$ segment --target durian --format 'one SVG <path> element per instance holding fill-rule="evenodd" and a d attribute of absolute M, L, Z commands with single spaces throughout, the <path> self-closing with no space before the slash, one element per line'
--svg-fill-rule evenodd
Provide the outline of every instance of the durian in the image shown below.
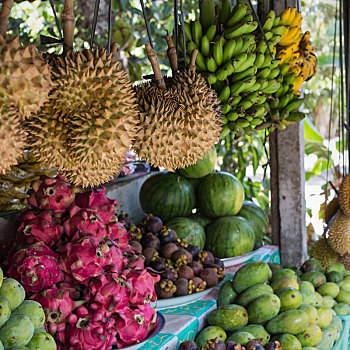
<path fill-rule="evenodd" d="M 350 270 L 350 254 L 348 253 L 344 254 L 340 259 L 340 262 L 345 266 L 346 270 Z"/>
<path fill-rule="evenodd" d="M 141 111 L 139 123 L 141 129 L 136 138 L 134 147 L 137 154 L 155 167 L 174 168 L 181 168 L 195 164 L 197 160 L 203 158 L 203 155 L 209 151 L 217 141 L 221 130 L 219 107 L 219 101 L 212 91 L 206 84 L 203 78 L 192 67 L 188 70 L 175 73 L 172 78 L 165 78 L 165 90 L 152 81 L 139 86 L 135 86 L 139 107 Z M 151 47 L 146 45 L 149 56 L 155 54 Z"/>
<path fill-rule="evenodd" d="M 345 215 L 346 215 L 350 216 L 350 174 L 348 174 L 348 175 L 344 177 L 341 184 L 340 183 L 339 192 L 339 200 L 340 206 Z"/>
<path fill-rule="evenodd" d="M 341 210 L 337 215 L 329 230 L 328 235 L 329 233 L 328 241 L 329 245 L 333 248 L 333 250 L 342 256 L 346 253 L 350 253 L 350 217 L 346 216 Z"/>
<path fill-rule="evenodd" d="M 55 57 L 56 66 L 53 70 L 53 79 L 54 88 L 47 103 L 43 106 L 38 114 L 30 119 L 26 126 L 29 134 L 28 141 L 31 150 L 37 158 L 50 166 L 56 166 L 74 185 L 86 187 L 99 185 L 107 181 L 118 173 L 123 162 L 124 153 L 129 150 L 138 130 L 137 122 L 138 114 L 135 95 L 126 73 L 122 69 L 120 63 L 115 61 L 113 55 L 102 49 L 71 52 L 64 57 Z"/>
<path fill-rule="evenodd" d="M 36 113 L 43 104 L 48 99 L 48 95 L 52 85 L 50 77 L 50 73 L 49 66 L 36 49 L 34 45 L 24 46 L 20 45 L 18 37 L 12 40 L 6 40 L 0 34 L 0 60 L 1 64 L 0 75 L 0 104 L 12 104 L 17 108 L 19 116 L 23 119 L 29 117 L 31 113 Z"/>
<path fill-rule="evenodd" d="M 326 224 L 328 224 L 331 219 L 337 212 L 340 208 L 339 199 L 338 197 L 334 197 L 326 206 L 324 213 L 324 219 Z"/>
<path fill-rule="evenodd" d="M 24 131 L 21 127 L 21 122 L 19 117 L 18 112 L 14 106 L 4 104 L 0 106 L 0 173 L 4 174 L 13 165 L 17 164 L 17 159 L 21 156 L 23 149 L 25 145 L 25 139 L 26 135 Z"/>
<path fill-rule="evenodd" d="M 325 269 L 330 265 L 339 261 L 339 256 L 330 246 L 327 241 L 324 237 L 320 237 L 319 240 L 314 243 L 311 247 L 310 256 L 313 258 L 318 259 L 321 263 L 324 269 Z"/>

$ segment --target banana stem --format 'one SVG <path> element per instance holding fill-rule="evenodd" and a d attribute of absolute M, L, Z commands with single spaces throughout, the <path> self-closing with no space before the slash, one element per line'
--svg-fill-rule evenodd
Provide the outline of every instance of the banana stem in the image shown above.
<path fill-rule="evenodd" d="M 157 82 L 158 87 L 162 89 L 166 89 L 166 85 L 164 81 L 162 73 L 160 69 L 158 58 L 155 52 L 151 46 L 150 43 L 146 43 L 146 49 L 147 55 L 152 67 L 154 73 L 156 84 Z"/>
<path fill-rule="evenodd" d="M 64 7 L 62 15 L 62 22 L 63 32 L 64 42 L 65 44 L 63 50 L 63 55 L 65 55 L 69 52 L 69 48 L 73 48 L 74 38 L 75 20 L 74 13 L 73 0 L 65 0 Z"/>
<path fill-rule="evenodd" d="M 111 52 L 115 60 L 116 58 L 117 60 L 118 43 L 116 42 L 115 41 L 112 45 L 112 48 Z"/>
<path fill-rule="evenodd" d="M 168 46 L 167 53 L 171 69 L 172 69 L 173 74 L 178 70 L 177 57 L 177 55 L 174 43 L 172 39 L 168 33 L 165 38 Z"/>
<path fill-rule="evenodd" d="M 14 0 L 5 0 L 3 3 L 0 14 L 0 35 L 5 36 L 8 27 L 9 19 L 12 7 L 14 3 Z"/>
<path fill-rule="evenodd" d="M 195 72 L 196 68 L 195 63 L 198 52 L 197 48 L 196 50 L 195 48 L 192 52 L 190 60 L 190 63 L 188 69 L 189 72 Z"/>

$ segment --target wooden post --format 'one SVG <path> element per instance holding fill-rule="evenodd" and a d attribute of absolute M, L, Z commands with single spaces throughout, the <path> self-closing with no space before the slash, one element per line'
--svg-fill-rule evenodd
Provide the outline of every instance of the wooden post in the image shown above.
<path fill-rule="evenodd" d="M 65 0 L 63 13 L 62 14 L 62 22 L 64 41 L 65 44 L 63 48 L 63 55 L 65 55 L 69 52 L 69 48 L 73 48 L 74 38 L 75 21 L 74 12 L 74 7 L 73 0 Z"/>
<path fill-rule="evenodd" d="M 0 35 L 5 36 L 8 27 L 9 19 L 12 7 L 14 3 L 14 0 L 5 0 L 1 8 L 0 15 Z"/>
<path fill-rule="evenodd" d="M 273 244 L 279 245 L 282 261 L 282 263 L 291 263 L 299 266 L 307 257 L 307 239 L 305 217 L 305 181 L 304 158 L 304 124 L 301 122 L 289 126 L 283 131 L 274 131 L 270 136 L 270 157 L 271 179 L 271 202 L 272 238 Z M 270 0 L 270 9 L 274 9 L 278 16 L 285 8 L 285 0 Z M 297 7 L 297 0 L 287 0 L 287 7 Z"/>

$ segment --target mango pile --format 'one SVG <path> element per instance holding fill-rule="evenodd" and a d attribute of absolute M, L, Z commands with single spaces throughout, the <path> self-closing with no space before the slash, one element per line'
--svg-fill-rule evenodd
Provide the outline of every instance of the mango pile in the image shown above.
<path fill-rule="evenodd" d="M 263 346 L 272 341 L 278 341 L 284 350 L 331 350 L 340 336 L 342 325 L 341 317 L 350 314 L 350 274 L 341 263 L 332 264 L 325 271 L 318 259 L 309 259 L 300 267 L 289 265 L 268 264 L 264 262 L 252 262 L 240 268 L 236 273 L 232 280 L 225 282 L 220 289 L 218 299 L 218 308 L 208 315 L 208 321 L 210 326 L 201 331 L 196 340 L 197 346 L 204 346 L 207 340 L 217 337 L 223 341 L 234 341 L 245 346 L 251 339 L 260 339 Z"/>

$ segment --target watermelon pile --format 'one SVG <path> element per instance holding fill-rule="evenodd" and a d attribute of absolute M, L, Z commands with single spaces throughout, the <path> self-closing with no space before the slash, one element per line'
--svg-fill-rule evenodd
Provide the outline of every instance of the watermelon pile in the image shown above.
<path fill-rule="evenodd" d="M 164 172 L 158 173 L 146 180 L 141 188 L 139 196 L 141 206 L 145 213 L 150 213 L 161 218 L 165 222 L 167 227 L 174 229 L 177 233 L 180 239 L 185 239 L 189 243 L 210 251 L 219 258 L 233 257 L 249 253 L 253 250 L 256 243 L 261 241 L 267 232 L 268 226 L 268 218 L 264 211 L 251 201 L 244 201 L 244 188 L 238 179 L 228 172 L 214 172 L 217 156 L 214 148 L 194 165 L 174 172 Z"/>

